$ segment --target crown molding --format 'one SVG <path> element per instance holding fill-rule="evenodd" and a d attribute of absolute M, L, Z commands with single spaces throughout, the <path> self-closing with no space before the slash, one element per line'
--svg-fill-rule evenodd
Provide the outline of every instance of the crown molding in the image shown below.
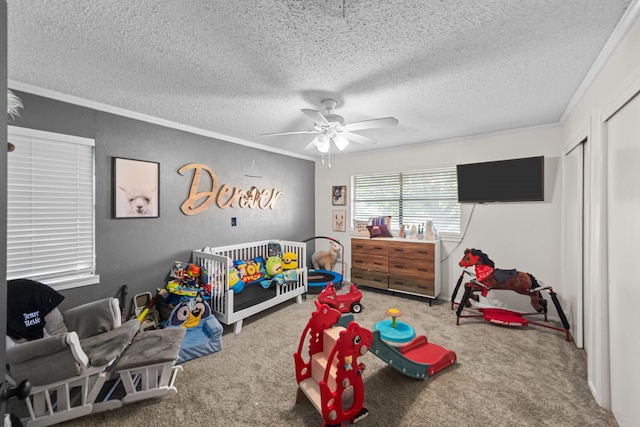
<path fill-rule="evenodd" d="M 623 15 L 602 49 L 569 102 L 560 118 L 559 123 L 563 124 L 585 94 L 597 76 L 604 67 L 608 60 L 640 16 L 640 0 L 634 0 Z"/>
<path fill-rule="evenodd" d="M 267 146 L 250 141 L 194 127 L 117 107 L 93 101 L 43 88 L 12 80 L 8 80 L 8 88 L 14 90 L 24 92 L 43 97 L 108 113 L 141 121 L 157 125 L 219 140 L 291 157 L 299 158 L 304 160 L 317 161 L 313 157 L 301 155 L 283 150 Z"/>

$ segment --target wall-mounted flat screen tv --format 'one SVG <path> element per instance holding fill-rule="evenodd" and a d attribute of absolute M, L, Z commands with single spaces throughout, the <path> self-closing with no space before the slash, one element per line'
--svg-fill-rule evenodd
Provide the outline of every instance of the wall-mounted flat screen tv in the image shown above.
<path fill-rule="evenodd" d="M 534 157 L 513 159 L 497 161 L 457 165 L 458 197 L 458 202 L 463 203 L 544 201 L 544 156 Z"/>

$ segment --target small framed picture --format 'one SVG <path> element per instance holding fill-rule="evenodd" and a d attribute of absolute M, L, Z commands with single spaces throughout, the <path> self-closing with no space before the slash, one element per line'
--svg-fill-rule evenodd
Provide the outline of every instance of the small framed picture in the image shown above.
<path fill-rule="evenodd" d="M 159 163 L 154 162 L 113 157 L 113 215 L 115 219 L 126 218 L 159 218 Z"/>
<path fill-rule="evenodd" d="M 333 210 L 333 217 L 332 221 L 333 225 L 333 231 L 337 231 L 344 232 L 346 231 L 346 210 Z"/>
<path fill-rule="evenodd" d="M 346 199 L 347 195 L 346 193 L 347 189 L 346 185 L 342 185 L 344 186 L 333 186 L 332 189 L 332 205 L 336 206 L 345 205 L 346 205 Z"/>

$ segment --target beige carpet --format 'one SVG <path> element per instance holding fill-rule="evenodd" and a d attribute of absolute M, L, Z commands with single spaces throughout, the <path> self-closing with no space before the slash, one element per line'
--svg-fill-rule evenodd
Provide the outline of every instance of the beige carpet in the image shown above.
<path fill-rule="evenodd" d="M 565 340 L 562 333 L 538 327 L 514 328 L 498 326 L 466 318 L 456 327 L 455 314 L 444 300 L 429 306 L 428 302 L 363 289 L 363 312 L 355 315 L 357 323 L 371 329 L 376 322 L 384 319 L 386 308 L 397 307 L 405 313 L 401 320 L 411 324 L 417 333 L 426 335 L 430 341 L 456 351 L 458 363 L 425 380 L 414 380 L 404 376 L 370 353 L 364 356 L 365 405 L 370 415 L 356 425 L 365 426 L 618 426 L 612 414 L 597 405 L 588 388 L 586 380 L 586 354 Z M 176 382 L 179 394 L 128 405 L 114 411 L 84 417 L 62 424 L 66 426 L 119 426 L 321 426 L 323 420 L 308 401 L 295 405 L 296 387 L 293 359 L 300 336 L 314 307 L 315 295 L 310 295 L 302 304 L 286 303 L 246 320 L 241 333 L 235 336 L 231 327 L 225 326 L 222 352 L 184 363 Z"/>

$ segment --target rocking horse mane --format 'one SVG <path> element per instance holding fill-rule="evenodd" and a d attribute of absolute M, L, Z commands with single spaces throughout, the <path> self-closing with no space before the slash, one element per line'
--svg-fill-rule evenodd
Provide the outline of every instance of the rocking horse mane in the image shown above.
<path fill-rule="evenodd" d="M 495 264 L 485 253 L 478 249 L 466 249 L 465 254 L 471 252 L 472 255 L 480 257 L 482 264 L 487 265 L 493 268 L 495 267 Z"/>

